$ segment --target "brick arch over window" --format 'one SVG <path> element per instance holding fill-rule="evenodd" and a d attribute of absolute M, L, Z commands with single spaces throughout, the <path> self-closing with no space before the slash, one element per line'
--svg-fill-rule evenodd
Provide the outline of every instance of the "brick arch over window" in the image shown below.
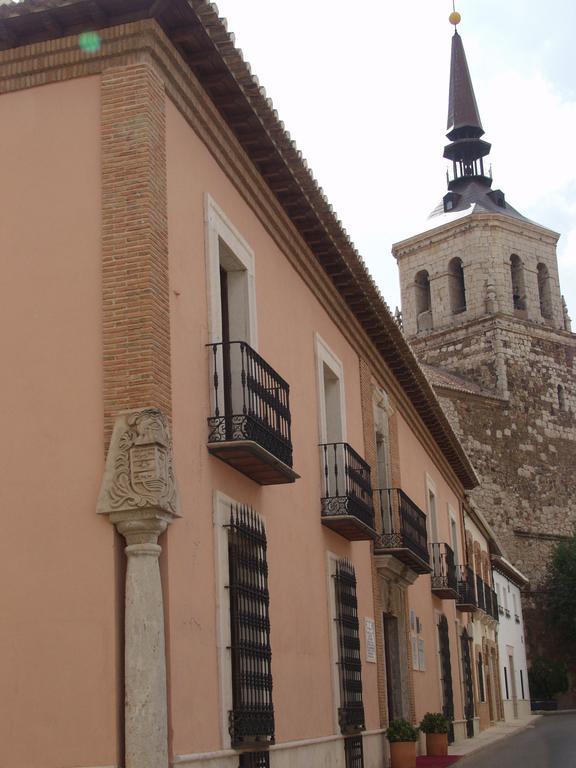
<path fill-rule="evenodd" d="M 448 267 L 449 283 L 449 293 L 452 313 L 456 314 L 464 312 L 467 308 L 464 269 L 462 259 L 456 257 L 450 260 Z"/>

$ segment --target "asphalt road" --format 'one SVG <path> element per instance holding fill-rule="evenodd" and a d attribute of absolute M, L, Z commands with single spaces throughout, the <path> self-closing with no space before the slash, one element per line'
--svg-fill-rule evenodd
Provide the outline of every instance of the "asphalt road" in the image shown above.
<path fill-rule="evenodd" d="M 576 714 L 563 714 L 542 717 L 527 729 L 511 737 L 504 739 L 481 751 L 478 755 L 468 757 L 461 761 L 462 768 L 576 768 Z"/>

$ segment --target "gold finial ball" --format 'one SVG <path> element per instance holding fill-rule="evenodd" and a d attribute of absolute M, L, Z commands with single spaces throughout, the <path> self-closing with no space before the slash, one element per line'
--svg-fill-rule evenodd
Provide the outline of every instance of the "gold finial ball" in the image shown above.
<path fill-rule="evenodd" d="M 455 11 L 450 14 L 449 19 L 450 23 L 455 26 L 457 26 L 461 21 L 461 15 L 459 12 Z"/>

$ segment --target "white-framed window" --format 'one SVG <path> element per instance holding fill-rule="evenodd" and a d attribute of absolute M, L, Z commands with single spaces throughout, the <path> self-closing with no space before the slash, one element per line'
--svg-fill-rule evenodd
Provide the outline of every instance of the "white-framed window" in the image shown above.
<path fill-rule="evenodd" d="M 337 611 L 336 606 L 336 599 L 333 582 L 337 568 L 338 556 L 331 552 L 326 552 L 327 564 L 327 586 L 329 617 L 331 674 L 332 684 L 333 716 L 333 733 L 339 733 L 339 724 L 338 713 L 340 706 L 341 699 L 340 695 L 339 658 L 338 633 L 336 622 Z"/>
<path fill-rule="evenodd" d="M 256 314 L 255 270 L 255 255 L 253 251 L 211 196 L 207 194 L 205 200 L 206 264 L 209 322 L 209 339 L 212 344 L 227 341 L 244 341 L 257 350 L 258 344 Z"/>
<path fill-rule="evenodd" d="M 346 441 L 346 422 L 344 376 L 344 370 L 341 362 L 320 336 L 315 334 L 315 346 L 317 373 L 319 413 L 320 443 L 337 443 Z"/>

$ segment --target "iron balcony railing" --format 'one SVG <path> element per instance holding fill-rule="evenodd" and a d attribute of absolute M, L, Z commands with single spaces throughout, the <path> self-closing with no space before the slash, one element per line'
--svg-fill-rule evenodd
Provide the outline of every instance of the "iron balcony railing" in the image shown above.
<path fill-rule="evenodd" d="M 497 596 L 495 592 L 488 583 L 484 582 L 485 606 L 485 612 L 492 617 L 497 620 L 499 619 Z"/>
<path fill-rule="evenodd" d="M 486 611 L 486 605 L 485 596 L 484 583 L 481 577 L 476 573 L 476 581 L 477 603 L 478 607 L 484 611 Z"/>
<path fill-rule="evenodd" d="M 212 367 L 212 415 L 208 419 L 210 443 L 249 440 L 255 442 L 288 466 L 292 468 L 291 420 L 289 402 L 289 386 L 260 355 L 244 341 L 210 344 Z"/>
<path fill-rule="evenodd" d="M 474 579 L 474 573 L 471 567 L 467 565 L 457 567 L 458 587 L 459 598 L 458 599 L 458 603 L 464 605 L 475 606 L 477 605 Z"/>
<path fill-rule="evenodd" d="M 450 546 L 444 543 L 434 543 L 431 545 L 432 553 L 432 564 L 433 568 L 432 579 L 432 589 L 438 591 L 452 591 L 456 594 L 458 590 L 458 584 L 454 554 Z"/>
<path fill-rule="evenodd" d="M 381 534 L 379 546 L 383 549 L 394 548 L 405 548 L 410 550 L 420 558 L 424 563 L 429 564 L 430 560 L 427 538 L 426 516 L 412 500 L 401 489 L 395 488 L 375 490 L 376 500 L 381 522 Z"/>
<path fill-rule="evenodd" d="M 371 529 L 375 528 L 370 473 L 370 466 L 346 443 L 328 443 L 320 445 L 321 455 L 323 485 L 321 503 L 323 517 L 344 516 L 350 516 L 355 517 Z"/>

